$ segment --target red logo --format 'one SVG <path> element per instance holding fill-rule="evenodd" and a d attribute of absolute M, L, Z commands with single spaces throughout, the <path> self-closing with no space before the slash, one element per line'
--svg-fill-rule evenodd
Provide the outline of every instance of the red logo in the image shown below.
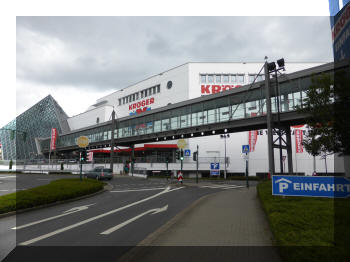
<path fill-rule="evenodd" d="M 201 85 L 201 94 L 213 94 L 228 90 L 236 88 L 241 87 L 241 85 Z"/>
<path fill-rule="evenodd" d="M 153 104 L 154 102 L 154 97 L 151 97 L 151 98 L 140 101 L 136 103 L 134 103 L 130 105 L 129 104 L 129 109 L 130 111 L 136 109 L 140 109 L 138 108 L 145 107 L 147 105 Z"/>

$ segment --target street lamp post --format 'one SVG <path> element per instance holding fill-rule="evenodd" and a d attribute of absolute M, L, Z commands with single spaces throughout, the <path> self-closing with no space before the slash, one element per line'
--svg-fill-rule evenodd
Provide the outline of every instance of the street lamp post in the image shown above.
<path fill-rule="evenodd" d="M 226 181 L 227 175 L 227 170 L 226 155 L 226 138 L 228 138 L 231 136 L 228 134 L 222 134 L 221 133 L 220 138 L 223 138 L 224 139 L 225 151 L 224 163 L 225 167 L 224 172 L 224 178 Z"/>

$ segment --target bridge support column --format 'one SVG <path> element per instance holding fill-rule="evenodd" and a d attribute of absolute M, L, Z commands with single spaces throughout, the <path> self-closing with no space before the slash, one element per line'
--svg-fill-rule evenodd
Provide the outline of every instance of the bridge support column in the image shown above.
<path fill-rule="evenodd" d="M 271 100 L 270 79 L 268 68 L 268 64 L 266 61 L 264 66 L 265 80 L 265 88 L 266 108 L 267 112 L 266 113 L 267 120 L 268 142 L 268 154 L 269 172 L 271 176 L 274 175 L 275 171 L 274 154 L 273 138 L 272 127 L 272 121 Z"/>
<path fill-rule="evenodd" d="M 291 135 L 291 131 L 290 126 L 285 127 L 286 139 L 287 145 L 286 143 L 287 148 L 287 152 L 288 170 L 288 174 L 291 175 L 293 174 L 293 163 L 292 152 Z"/>

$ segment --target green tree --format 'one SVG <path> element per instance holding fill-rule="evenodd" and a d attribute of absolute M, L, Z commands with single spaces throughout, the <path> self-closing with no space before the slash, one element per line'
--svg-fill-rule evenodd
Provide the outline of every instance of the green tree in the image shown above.
<path fill-rule="evenodd" d="M 309 128 L 309 133 L 305 138 L 303 143 L 307 152 L 315 156 L 328 153 L 339 153 L 350 154 L 350 150 L 349 143 L 350 139 L 349 126 L 349 93 L 347 73 L 343 70 L 334 72 L 334 75 L 327 73 L 312 77 L 312 83 L 306 92 L 308 97 L 303 100 L 304 107 L 299 111 L 306 113 L 311 115 L 305 120 Z M 334 79 L 336 80 L 334 84 Z"/>

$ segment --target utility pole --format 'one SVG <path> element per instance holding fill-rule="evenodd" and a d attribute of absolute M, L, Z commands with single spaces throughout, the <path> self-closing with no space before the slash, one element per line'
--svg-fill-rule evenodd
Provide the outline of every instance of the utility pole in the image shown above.
<path fill-rule="evenodd" d="M 248 153 L 246 153 L 246 173 L 245 171 L 246 175 L 246 187 L 249 188 L 248 172 Z"/>

